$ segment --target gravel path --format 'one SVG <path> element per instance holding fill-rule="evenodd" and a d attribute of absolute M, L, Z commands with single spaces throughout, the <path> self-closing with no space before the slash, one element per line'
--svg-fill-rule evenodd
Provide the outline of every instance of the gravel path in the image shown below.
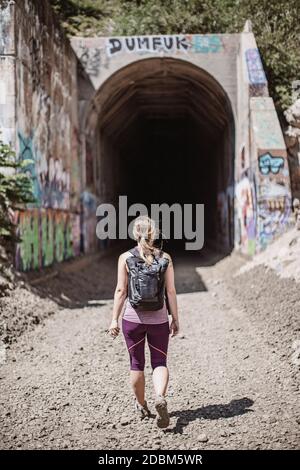
<path fill-rule="evenodd" d="M 276 274 L 269 271 L 259 275 L 259 268 L 234 279 L 233 274 L 243 261 L 238 256 L 231 256 L 213 265 L 199 260 L 178 258 L 175 262 L 179 291 L 178 297 L 181 322 L 181 335 L 170 340 L 169 358 L 170 382 L 168 397 L 171 424 L 167 430 L 156 429 L 154 418 L 139 422 L 133 412 L 133 400 L 128 381 L 128 355 L 122 335 L 114 341 L 105 334 L 111 314 L 112 301 L 109 297 L 115 277 L 115 257 L 95 263 L 77 273 L 65 274 L 64 283 L 68 292 L 61 296 L 62 280 L 52 280 L 51 312 L 56 304 L 56 312 L 12 343 L 7 350 L 6 361 L 0 366 L 1 448 L 44 449 L 238 449 L 289 449 L 300 448 L 299 369 L 298 361 L 292 361 L 292 341 L 300 339 L 299 310 L 299 285 L 292 281 L 279 281 L 286 283 L 281 295 L 281 308 L 289 291 L 292 295 L 292 303 L 288 303 L 289 321 L 280 322 L 278 311 L 274 313 L 277 322 L 272 321 L 272 301 L 267 305 L 268 296 L 278 301 L 278 287 Z M 154 410 L 149 355 L 147 350 L 146 381 L 150 408 Z M 253 295 L 255 289 L 263 290 L 264 284 L 269 288 L 264 295 Z M 57 305 L 58 293 L 69 305 Z M 76 304 L 84 288 L 86 295 L 81 305 Z M 45 297 L 50 283 L 38 292 Z M 273 297 L 270 283 L 274 286 L 277 296 Z M 281 334 L 285 342 L 280 343 Z"/>

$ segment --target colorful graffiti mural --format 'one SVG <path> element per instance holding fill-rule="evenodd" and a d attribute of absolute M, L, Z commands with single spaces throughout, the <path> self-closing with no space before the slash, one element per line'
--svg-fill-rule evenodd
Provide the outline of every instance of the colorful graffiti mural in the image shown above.
<path fill-rule="evenodd" d="M 284 183 L 280 184 L 277 182 L 273 182 L 266 178 L 265 181 L 261 181 L 258 199 L 258 239 L 261 249 L 265 248 L 268 243 L 285 230 L 289 222 L 291 214 L 291 200 L 290 193 L 287 187 Z"/>
<path fill-rule="evenodd" d="M 19 130 L 18 134 L 19 142 L 19 156 L 21 160 L 31 160 L 32 162 L 24 169 L 30 173 L 33 184 L 34 194 L 37 201 L 37 206 L 44 207 L 48 207 L 67 210 L 69 208 L 70 186 L 70 173 L 64 169 L 61 159 L 55 159 L 51 156 L 48 161 L 43 159 L 35 144 L 33 134 L 28 137 L 24 136 Z"/>
<path fill-rule="evenodd" d="M 249 81 L 249 92 L 250 96 L 268 96 L 268 86 L 266 76 L 264 70 L 259 52 L 257 48 L 250 48 L 245 51 L 245 57 L 247 66 Z"/>
<path fill-rule="evenodd" d="M 255 187 L 254 183 L 250 182 L 249 178 L 245 176 L 241 181 L 237 183 L 235 191 L 236 191 L 236 212 L 239 236 L 241 238 L 238 241 L 245 253 L 252 255 L 255 253 L 256 245 L 256 200 Z"/>
<path fill-rule="evenodd" d="M 259 52 L 257 48 L 250 48 L 245 51 L 246 61 L 248 70 L 249 80 L 251 84 L 263 84 L 267 83 L 266 77 L 261 60 Z"/>
<path fill-rule="evenodd" d="M 17 246 L 16 253 L 16 266 L 18 270 L 27 271 L 33 269 L 37 269 L 51 265 L 55 261 L 60 262 L 73 256 L 80 253 L 80 239 L 78 239 L 78 227 L 80 227 L 79 215 L 57 210 L 36 208 L 15 212 L 15 222 L 18 227 L 18 234 L 21 239 Z"/>

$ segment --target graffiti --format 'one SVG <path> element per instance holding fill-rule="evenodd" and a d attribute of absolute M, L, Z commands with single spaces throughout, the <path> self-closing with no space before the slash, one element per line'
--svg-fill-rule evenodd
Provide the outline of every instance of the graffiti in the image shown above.
<path fill-rule="evenodd" d="M 87 47 L 81 44 L 79 47 L 79 50 L 78 55 L 80 60 L 82 64 L 85 68 L 87 73 L 91 75 L 92 76 L 96 76 L 98 75 L 101 63 L 101 50 L 102 49 L 98 48 Z"/>
<path fill-rule="evenodd" d="M 174 52 L 178 51 L 182 52 L 211 53 L 219 52 L 223 46 L 220 36 L 216 35 L 169 35 L 167 36 L 136 36 L 119 38 L 108 38 L 106 44 L 107 55 L 111 57 L 116 54 L 122 52 L 148 53 L 165 52 Z"/>
<path fill-rule="evenodd" d="M 21 271 L 25 271 L 42 268 L 50 265 L 55 261 L 59 262 L 70 258 L 79 253 L 80 249 L 80 240 L 78 240 L 79 215 L 50 209 L 30 209 L 23 211 L 17 211 L 15 215 L 15 221 L 18 227 L 18 234 L 21 238 L 21 242 L 17 244 L 16 253 L 16 267 Z"/>
<path fill-rule="evenodd" d="M 96 216 L 97 202 L 96 198 L 94 195 L 87 191 L 84 191 L 81 196 L 81 198 L 83 206 L 83 210 L 86 216 Z"/>
<path fill-rule="evenodd" d="M 62 212 L 55 212 L 55 236 L 54 240 L 55 252 L 55 259 L 60 262 L 73 256 L 74 255 L 73 251 L 72 242 L 72 227 L 70 221 L 69 215 Z"/>
<path fill-rule="evenodd" d="M 253 183 L 251 183 L 248 177 L 244 177 L 236 186 L 237 214 L 237 220 L 239 227 L 240 240 L 239 241 L 244 251 L 251 255 L 255 254 L 256 222 L 255 188 Z"/>
<path fill-rule="evenodd" d="M 81 248 L 81 231 L 80 216 L 77 214 L 71 213 L 70 217 L 71 217 L 72 236 L 72 240 L 73 252 L 74 256 L 78 256 L 80 254 Z"/>
<path fill-rule="evenodd" d="M 283 232 L 288 221 L 289 216 L 290 212 L 290 203 L 288 198 L 283 198 L 282 200 L 270 202 L 265 201 L 259 202 L 259 240 L 262 249 L 273 239 L 275 235 L 278 235 Z"/>
<path fill-rule="evenodd" d="M 36 165 L 37 157 L 35 149 L 33 143 L 32 137 L 24 137 L 19 131 L 18 135 L 19 141 L 19 155 L 21 160 L 31 160 L 32 164 L 30 162 L 24 170 L 30 174 L 33 188 L 34 195 L 39 204 L 41 197 L 41 189 L 39 180 L 36 169 Z"/>
<path fill-rule="evenodd" d="M 249 80 L 251 84 L 266 84 L 267 82 L 265 74 L 258 49 L 256 48 L 246 49 L 245 53 L 248 72 Z"/>
<path fill-rule="evenodd" d="M 259 188 L 259 197 L 262 199 L 266 199 L 270 200 L 271 199 L 287 197 L 289 195 L 287 187 L 286 187 L 282 181 L 281 185 L 279 182 L 276 183 L 269 180 L 264 180 L 266 181 L 261 182 Z"/>
<path fill-rule="evenodd" d="M 81 198 L 83 213 L 83 218 L 82 231 L 84 251 L 85 252 L 93 251 L 96 247 L 98 242 L 96 235 L 96 222 L 97 224 L 96 215 L 97 201 L 95 196 L 87 191 L 83 191 Z"/>
<path fill-rule="evenodd" d="M 41 253 L 42 259 L 39 265 L 44 267 L 52 264 L 54 260 L 54 242 L 55 238 L 53 218 L 52 214 L 48 211 L 44 211 L 40 214 L 41 216 Z M 25 235 L 26 237 L 26 232 Z"/>
<path fill-rule="evenodd" d="M 282 184 L 272 182 L 268 180 L 265 182 L 260 184 L 260 191 L 258 203 L 258 235 L 261 248 L 263 248 L 273 239 L 275 235 L 282 233 L 288 224 L 291 212 L 291 199 L 287 187 Z"/>
<path fill-rule="evenodd" d="M 62 162 L 60 159 L 55 159 L 51 157 L 49 161 L 48 171 L 41 173 L 40 176 L 43 189 L 44 196 L 45 202 L 44 206 L 47 207 L 68 209 L 69 205 L 70 177 L 68 172 L 64 170 Z"/>
<path fill-rule="evenodd" d="M 267 179 L 259 183 L 257 198 L 256 197 L 255 184 L 250 181 L 248 177 L 244 177 L 236 186 L 237 214 L 237 220 L 240 237 L 239 241 L 243 250 L 250 255 L 254 254 L 257 246 L 261 249 L 265 248 L 270 241 L 277 235 L 283 232 L 289 220 L 291 209 L 291 202 L 288 189 L 284 184 L 274 183 Z"/>
<path fill-rule="evenodd" d="M 193 51 L 197 53 L 215 53 L 219 52 L 222 48 L 223 46 L 222 41 L 220 37 L 216 35 L 205 36 L 197 35 L 193 35 L 191 41 L 191 46 Z"/>
<path fill-rule="evenodd" d="M 18 217 L 17 216 L 18 234 L 22 238 L 22 242 L 17 245 L 17 254 L 16 264 L 18 269 L 25 271 L 32 269 L 37 269 L 40 264 L 39 235 L 39 215 L 38 210 L 33 210 L 29 212 L 21 212 L 17 213 Z"/>
<path fill-rule="evenodd" d="M 284 168 L 284 161 L 283 157 L 275 157 L 273 156 L 268 152 L 259 157 L 258 162 L 259 160 L 259 169 L 262 175 L 267 175 L 271 172 L 273 174 L 278 174 L 280 170 Z"/>
<path fill-rule="evenodd" d="M 79 197 L 81 186 L 81 175 L 79 157 L 79 150 L 81 147 L 81 143 L 78 129 L 73 128 L 71 145 L 71 155 L 72 155 L 70 171 L 71 174 L 70 179 L 71 183 L 70 190 L 70 207 L 78 211 L 80 210 L 80 206 Z"/>
<path fill-rule="evenodd" d="M 32 180 L 34 193 L 37 200 L 37 205 L 43 207 L 48 207 L 60 209 L 69 209 L 70 179 L 70 174 L 63 167 L 62 161 L 59 159 L 50 158 L 48 162 L 42 159 L 40 152 L 36 149 L 33 136 L 26 137 L 20 132 L 18 132 L 19 142 L 19 156 L 21 160 L 31 160 L 32 162 L 27 165 L 25 169 L 30 175 Z"/>

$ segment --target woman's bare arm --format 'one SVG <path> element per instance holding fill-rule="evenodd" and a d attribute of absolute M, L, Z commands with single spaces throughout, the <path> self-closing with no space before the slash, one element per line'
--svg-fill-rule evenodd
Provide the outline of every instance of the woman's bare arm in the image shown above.
<path fill-rule="evenodd" d="M 177 297 L 175 285 L 174 270 L 173 264 L 170 254 L 169 256 L 166 252 L 165 255 L 169 260 L 169 264 L 166 271 L 165 278 L 166 294 L 167 294 L 170 311 L 172 317 L 171 330 L 172 336 L 174 336 L 178 333 L 179 329 L 178 309 L 177 304 Z"/>
<path fill-rule="evenodd" d="M 120 330 L 118 324 L 119 317 L 121 313 L 124 302 L 127 296 L 127 292 L 128 276 L 126 268 L 126 258 L 125 254 L 121 254 L 119 258 L 118 263 L 118 271 L 117 284 L 114 295 L 114 300 L 111 325 L 110 324 L 109 330 L 112 336 L 117 336 Z"/>

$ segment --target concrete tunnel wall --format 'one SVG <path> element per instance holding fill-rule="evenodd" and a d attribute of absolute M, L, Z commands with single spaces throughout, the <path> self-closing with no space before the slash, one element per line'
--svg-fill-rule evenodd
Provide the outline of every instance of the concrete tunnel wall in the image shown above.
<path fill-rule="evenodd" d="M 26 169 L 32 180 L 36 202 L 15 213 L 15 219 L 22 242 L 16 248 L 16 267 L 21 270 L 29 270 L 47 266 L 77 255 L 80 251 L 80 205 L 81 183 L 80 140 L 78 118 L 78 95 L 77 76 L 79 70 L 77 58 L 48 3 L 28 0 L 22 1 L 18 0 L 14 2 L 3 2 L 1 8 L 2 44 L 1 57 L 1 79 L 5 97 L 1 107 L 0 120 L 3 138 L 14 147 L 19 159 L 33 161 Z"/>
<path fill-rule="evenodd" d="M 111 38 L 72 38 L 71 43 L 62 30 L 48 2 L 32 0 L 1 3 L 0 80 L 0 126 L 3 139 L 14 147 L 19 158 L 31 158 L 34 162 L 27 169 L 33 180 L 37 202 L 14 215 L 22 241 L 16 249 L 16 267 L 21 270 L 38 269 L 83 253 L 93 252 L 102 248 L 96 237 L 96 206 L 103 201 L 115 202 L 118 194 L 128 194 L 133 202 L 142 202 L 131 181 L 133 170 L 151 161 L 157 172 L 161 166 L 165 172 L 172 171 L 172 180 L 176 183 L 155 191 L 159 200 L 204 202 L 209 210 L 206 219 L 206 242 L 225 250 L 235 248 L 251 255 L 262 249 L 289 226 L 291 215 L 290 181 L 285 145 L 253 33 L 246 29 L 241 34 L 225 34 L 117 37 Z M 148 179 L 144 198 L 149 202 L 155 192 Z"/>

